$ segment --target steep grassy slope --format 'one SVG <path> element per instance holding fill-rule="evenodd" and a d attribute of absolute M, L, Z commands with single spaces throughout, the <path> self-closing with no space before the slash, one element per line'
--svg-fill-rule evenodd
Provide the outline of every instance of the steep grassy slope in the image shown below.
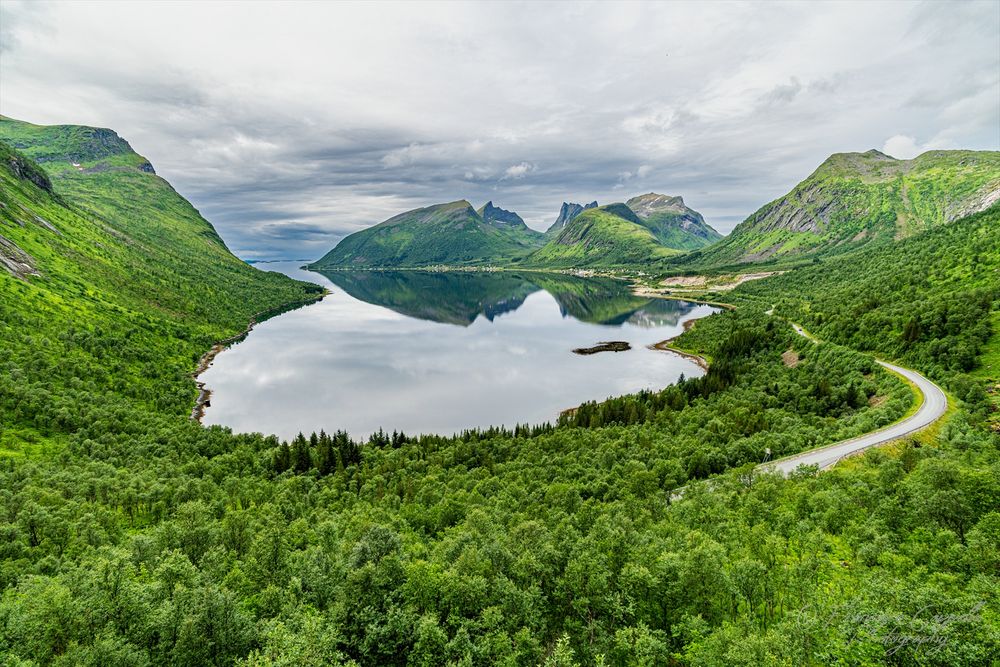
<path fill-rule="evenodd" d="M 640 266 L 678 254 L 678 250 L 665 247 L 631 210 L 624 204 L 618 203 L 584 211 L 568 223 L 544 246 L 523 260 L 523 264 L 533 266 L 578 267 Z"/>
<path fill-rule="evenodd" d="M 721 239 L 722 235 L 707 224 L 701 214 L 685 205 L 681 197 L 673 197 L 652 193 L 628 199 L 626 205 L 635 212 L 642 222 L 665 247 L 681 250 L 691 250 L 705 247 Z"/>
<path fill-rule="evenodd" d="M 865 153 L 835 154 L 788 194 L 764 206 L 737 227 L 726 239 L 690 260 L 705 265 L 787 259 L 819 253 L 839 252 L 871 242 L 886 242 L 911 235 L 985 209 L 1000 198 L 1000 152 L 952 151 L 931 151 L 911 160 L 898 160 L 873 150 Z"/>
<path fill-rule="evenodd" d="M 308 297 L 316 289 L 275 274 L 256 271 L 230 254 L 212 227 L 112 131 L 72 126 L 40 127 L 3 118 L 0 124 L 0 362 L 5 382 L 0 390 L 0 424 L 31 424 L 41 436 L 50 436 L 86 422 L 77 400 L 90 404 L 108 400 L 142 409 L 185 415 L 190 409 L 195 389 L 189 375 L 212 342 L 243 329 L 254 313 Z M 0 447 L 16 450 L 25 440 L 14 428 L 0 435 Z M 27 156 L 36 155 L 45 160 L 41 167 Z"/>
<path fill-rule="evenodd" d="M 491 224 L 483 220 L 467 201 L 461 200 L 405 212 L 379 224 L 347 236 L 322 258 L 310 266 L 314 269 L 381 267 L 404 268 L 437 265 L 455 265 L 486 264 L 504 261 L 525 255 L 536 246 L 534 239 L 541 236 L 526 227 L 522 230 L 515 226 Z"/>

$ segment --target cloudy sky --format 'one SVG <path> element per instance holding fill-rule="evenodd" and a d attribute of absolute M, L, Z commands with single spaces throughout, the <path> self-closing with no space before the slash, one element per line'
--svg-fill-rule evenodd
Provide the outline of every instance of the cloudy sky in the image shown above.
<path fill-rule="evenodd" d="M 649 191 L 681 196 L 722 233 L 805 177 L 830 153 L 877 148 L 903 159 L 933 148 L 1000 149 L 1000 2 L 601 4 L 556 3 L 382 4 L 300 3 L 23 3 L 0 3 L 0 113 L 39 124 L 72 123 L 114 128 L 213 223 L 237 254 L 246 258 L 317 258 L 344 235 L 410 208 L 464 198 L 478 206 L 487 200 L 518 212 L 535 228 L 545 229 L 565 201 L 606 203 Z"/>

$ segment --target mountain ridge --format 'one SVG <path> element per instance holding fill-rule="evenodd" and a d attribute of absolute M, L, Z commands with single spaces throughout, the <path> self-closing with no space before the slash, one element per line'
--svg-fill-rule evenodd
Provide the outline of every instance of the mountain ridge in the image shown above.
<path fill-rule="evenodd" d="M 468 201 L 464 199 L 406 211 L 377 224 L 347 236 L 321 258 L 308 266 L 312 269 L 346 267 L 416 268 L 437 265 L 472 265 L 498 261 L 508 261 L 525 255 L 532 250 L 541 234 L 527 228 L 509 224 L 490 224 L 476 211 Z"/>
<path fill-rule="evenodd" d="M 441 265 L 464 266 L 538 266 L 568 268 L 595 265 L 620 265 L 624 262 L 655 262 L 693 248 L 700 248 L 722 237 L 705 223 L 701 214 L 683 204 L 683 198 L 649 193 L 628 200 L 641 208 L 646 217 L 637 215 L 627 203 L 617 202 L 598 207 L 595 201 L 585 206 L 563 202 L 558 221 L 544 234 L 529 228 L 516 213 L 495 206 L 491 200 L 475 211 L 466 199 L 405 211 L 378 224 L 347 236 L 321 258 L 308 266 L 312 269 L 354 268 L 417 268 Z"/>
<path fill-rule="evenodd" d="M 492 200 L 490 200 L 476 211 L 484 221 L 495 226 L 506 226 L 521 229 L 528 229 L 524 221 L 517 213 L 494 206 Z"/>
<path fill-rule="evenodd" d="M 909 160 L 900 160 L 874 149 L 861 153 L 835 153 L 828 157 L 807 177 L 786 194 L 762 206 L 736 227 L 730 235 L 698 257 L 697 261 L 710 264 L 750 263 L 850 249 L 874 241 L 897 240 L 984 210 L 1000 200 L 1000 151 L 931 150 Z"/>
<path fill-rule="evenodd" d="M 618 202 L 584 211 L 572 219 L 550 239 L 547 244 L 524 259 L 523 265 L 558 268 L 579 267 L 626 266 L 635 264 L 656 262 L 680 253 L 677 249 L 666 248 L 625 203 Z"/>

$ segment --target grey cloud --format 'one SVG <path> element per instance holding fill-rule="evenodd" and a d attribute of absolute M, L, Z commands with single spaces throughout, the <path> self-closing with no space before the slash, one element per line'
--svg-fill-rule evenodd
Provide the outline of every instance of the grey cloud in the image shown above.
<path fill-rule="evenodd" d="M 765 104 L 782 103 L 790 102 L 804 89 L 801 83 L 796 77 L 792 77 L 788 84 L 781 84 L 776 86 L 762 96 L 762 99 Z"/>
<path fill-rule="evenodd" d="M 330 235 L 328 229 L 318 225 L 292 221 L 288 222 L 275 222 L 262 224 L 256 227 L 256 231 L 262 235 L 274 238 L 290 238 L 305 239 L 318 236 L 326 240 Z"/>

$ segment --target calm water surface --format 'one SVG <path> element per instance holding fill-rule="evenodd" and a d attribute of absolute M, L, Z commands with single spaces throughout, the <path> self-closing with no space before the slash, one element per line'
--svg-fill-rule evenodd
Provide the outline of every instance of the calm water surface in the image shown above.
<path fill-rule="evenodd" d="M 345 430 L 360 438 L 378 430 L 450 434 L 467 428 L 553 421 L 560 411 L 586 401 L 664 386 L 684 376 L 702 375 L 701 369 L 689 359 L 646 347 L 681 332 L 684 322 L 711 314 L 715 308 L 692 303 L 635 297 L 618 281 L 525 273 L 332 272 L 325 275 L 300 270 L 297 263 L 271 263 L 261 267 L 324 285 L 333 292 L 322 301 L 260 323 L 244 341 L 221 353 L 200 379 L 214 392 L 202 423 L 225 425 L 242 432 L 260 431 L 290 438 L 298 432 Z M 632 350 L 581 356 L 570 351 L 603 341 L 629 341 Z"/>

